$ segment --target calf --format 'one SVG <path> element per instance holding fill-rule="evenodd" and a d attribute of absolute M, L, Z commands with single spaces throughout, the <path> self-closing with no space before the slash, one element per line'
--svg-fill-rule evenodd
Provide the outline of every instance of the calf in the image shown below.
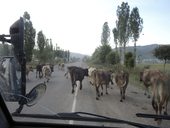
<path fill-rule="evenodd" d="M 115 75 L 115 82 L 120 89 L 120 93 L 121 97 L 120 102 L 123 102 L 123 99 L 125 99 L 125 94 L 126 90 L 129 80 L 129 73 L 124 71 L 119 71 L 121 72 L 117 72 Z"/>
<path fill-rule="evenodd" d="M 160 70 L 150 69 L 145 69 L 144 71 L 140 72 L 140 81 L 143 81 L 143 83 L 145 87 L 145 93 L 143 94 L 147 95 L 148 99 L 149 97 L 150 99 L 149 88 L 151 85 L 151 80 L 154 76 L 155 79 L 158 78 L 163 75 Z"/>
<path fill-rule="evenodd" d="M 68 72 L 70 73 L 72 88 L 72 93 L 74 93 L 75 92 L 74 87 L 75 84 L 76 86 L 76 81 L 80 81 L 80 91 L 82 88 L 82 82 L 85 76 L 88 76 L 88 69 L 84 69 L 80 67 L 72 66 L 66 68 L 68 68 Z"/>

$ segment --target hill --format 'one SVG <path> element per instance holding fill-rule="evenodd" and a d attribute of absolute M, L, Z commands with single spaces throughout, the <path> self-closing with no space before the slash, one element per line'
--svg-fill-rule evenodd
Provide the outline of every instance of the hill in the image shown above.
<path fill-rule="evenodd" d="M 86 56 L 87 56 L 89 55 L 85 55 L 80 53 L 70 52 L 70 56 L 71 58 L 75 57 L 73 58 L 78 58 L 82 59 Z"/>
<path fill-rule="evenodd" d="M 137 48 L 136 52 L 137 50 L 137 57 L 140 56 L 144 59 L 156 59 L 153 55 L 152 53 L 155 48 L 159 46 L 159 44 L 150 44 L 152 45 L 139 46 L 135 47 Z M 79 54 L 81 53 L 70 52 L 70 57 L 80 58 L 81 59 L 85 57 L 83 56 L 87 56 L 89 55 Z M 128 52 L 132 52 L 133 54 L 134 48 L 133 46 L 129 46 L 127 47 L 126 48 L 127 53 Z"/>
<path fill-rule="evenodd" d="M 144 59 L 156 59 L 153 55 L 153 50 L 160 45 L 156 44 L 150 44 L 152 45 L 138 46 L 136 48 L 137 56 L 140 56 Z M 128 52 L 132 52 L 133 54 L 134 48 L 133 46 L 130 46 L 126 48 L 127 53 Z"/>

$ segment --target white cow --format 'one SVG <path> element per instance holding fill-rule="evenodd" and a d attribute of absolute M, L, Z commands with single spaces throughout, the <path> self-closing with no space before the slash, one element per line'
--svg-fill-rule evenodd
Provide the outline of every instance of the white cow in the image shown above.
<path fill-rule="evenodd" d="M 50 65 L 46 65 L 42 67 L 42 69 L 43 77 L 47 79 L 47 82 L 49 82 L 50 78 L 52 72 L 51 71 Z"/>

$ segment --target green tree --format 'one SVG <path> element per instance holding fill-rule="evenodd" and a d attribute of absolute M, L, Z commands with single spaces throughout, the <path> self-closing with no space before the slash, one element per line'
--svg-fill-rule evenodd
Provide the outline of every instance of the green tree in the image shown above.
<path fill-rule="evenodd" d="M 109 54 L 112 49 L 110 45 L 106 44 L 104 46 L 103 44 L 100 48 L 99 55 L 99 59 L 101 63 L 106 63 L 106 58 L 107 54 Z"/>
<path fill-rule="evenodd" d="M 116 27 L 118 28 L 116 28 L 118 32 L 118 39 L 120 48 L 120 52 L 121 62 L 124 62 L 124 58 L 126 51 L 126 46 L 129 40 L 130 33 L 129 26 L 129 17 L 130 7 L 127 2 L 125 3 L 126 2 L 122 2 L 121 6 L 118 6 L 117 10 L 117 14 L 118 20 L 116 22 Z M 121 48 L 123 45 L 124 51 L 123 56 L 122 54 L 122 50 Z"/>
<path fill-rule="evenodd" d="M 103 25 L 103 29 L 101 37 L 101 41 L 102 45 L 107 44 L 109 43 L 110 37 L 110 30 L 108 24 L 108 22 L 105 22 Z"/>
<path fill-rule="evenodd" d="M 37 42 L 39 51 L 38 56 L 39 60 L 42 61 L 43 61 L 44 57 L 44 51 L 46 43 L 46 39 L 42 31 L 39 31 L 37 35 Z"/>
<path fill-rule="evenodd" d="M 135 59 L 134 63 L 134 67 L 136 64 L 136 43 L 139 37 L 143 27 L 143 20 L 140 16 L 139 11 L 137 7 L 136 7 L 134 8 L 133 8 L 130 15 L 129 22 L 130 26 L 131 34 L 134 44 L 134 61 Z"/>
<path fill-rule="evenodd" d="M 33 25 L 30 19 L 30 16 L 28 12 L 24 12 L 24 13 L 23 17 L 25 21 L 24 28 L 25 26 L 24 33 L 24 37 L 25 47 L 26 57 L 26 61 L 29 62 L 32 60 L 33 53 L 33 49 L 35 45 L 35 41 L 36 31 L 33 27 Z"/>
<path fill-rule="evenodd" d="M 118 42 L 118 31 L 116 27 L 111 31 L 113 32 L 114 40 L 116 51 L 117 52 L 118 52 L 117 48 Z"/>
<path fill-rule="evenodd" d="M 127 52 L 125 55 L 125 66 L 128 68 L 133 68 L 134 66 L 134 58 L 132 52 Z"/>
<path fill-rule="evenodd" d="M 168 60 L 170 60 L 170 45 L 160 45 L 160 46 L 154 49 L 153 54 L 155 57 L 161 60 L 164 60 L 164 72 L 165 70 L 165 66 Z"/>
<path fill-rule="evenodd" d="M 114 64 L 112 65 L 119 63 L 119 57 L 117 53 L 118 52 L 110 51 L 106 56 L 106 62 L 109 64 Z"/>

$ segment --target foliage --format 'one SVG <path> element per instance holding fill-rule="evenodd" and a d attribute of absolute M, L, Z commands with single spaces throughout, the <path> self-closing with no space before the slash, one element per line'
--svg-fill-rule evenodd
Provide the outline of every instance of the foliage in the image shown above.
<path fill-rule="evenodd" d="M 143 28 L 143 20 L 140 16 L 139 11 L 137 7 L 136 7 L 132 9 L 129 20 L 131 33 L 132 38 L 135 43 L 138 39 L 141 32 Z"/>
<path fill-rule="evenodd" d="M 104 44 L 106 45 L 103 45 L 97 48 L 96 49 L 92 56 L 92 59 L 93 63 L 100 63 L 101 64 L 106 63 L 106 58 L 107 54 L 109 54 L 112 50 L 110 45 Z"/>
<path fill-rule="evenodd" d="M 7 56 L 11 55 L 11 50 L 10 49 L 12 48 L 12 44 L 11 46 L 7 44 L 0 44 L 0 56 Z"/>
<path fill-rule="evenodd" d="M 105 22 L 103 26 L 103 31 L 101 37 L 101 41 L 102 45 L 108 44 L 109 43 L 110 35 L 110 30 L 108 24 L 108 22 Z"/>
<path fill-rule="evenodd" d="M 134 58 L 132 53 L 130 52 L 129 52 L 125 54 L 125 65 L 127 68 L 131 68 L 134 67 Z"/>
<path fill-rule="evenodd" d="M 110 51 L 106 56 L 106 62 L 109 64 L 114 64 L 112 65 L 119 63 L 119 57 L 117 53 L 118 52 Z"/>
<path fill-rule="evenodd" d="M 33 27 L 33 25 L 30 19 L 30 16 L 28 12 L 24 12 L 24 13 L 23 17 L 25 21 L 24 28 L 25 28 L 24 31 L 24 38 L 25 46 L 24 44 L 26 55 L 26 61 L 29 62 L 32 60 L 33 53 L 33 49 L 35 45 L 35 41 L 36 31 Z"/>
<path fill-rule="evenodd" d="M 48 62 L 52 62 L 52 64 L 55 58 L 55 54 L 53 45 L 52 40 L 53 39 L 46 39 L 46 38 L 42 31 L 41 31 L 39 32 L 38 33 L 37 41 L 38 47 L 37 51 L 36 49 L 35 52 L 37 55 L 38 60 L 41 60 L 39 61 L 45 63 Z"/>
<path fill-rule="evenodd" d="M 131 36 L 134 42 L 134 60 L 136 60 L 136 42 L 138 39 L 143 27 L 143 19 L 140 17 L 138 8 L 136 7 L 132 9 L 129 20 Z M 134 65 L 135 63 L 137 61 L 134 61 Z"/>
<path fill-rule="evenodd" d="M 118 39 L 118 31 L 116 27 L 112 30 L 113 33 L 115 46 L 116 48 L 116 53 L 117 51 Z"/>
<path fill-rule="evenodd" d="M 165 66 L 168 60 L 170 60 L 170 45 L 160 45 L 159 47 L 155 48 L 154 52 L 153 50 L 153 55 L 157 58 L 161 60 L 164 60 L 164 68 L 165 70 Z"/>
<path fill-rule="evenodd" d="M 116 28 L 118 32 L 118 38 L 119 46 L 122 47 L 123 45 L 124 49 L 124 55 L 122 56 L 121 55 L 122 60 L 123 61 L 125 54 L 126 50 L 126 45 L 129 39 L 130 34 L 129 25 L 129 19 L 130 7 L 127 2 L 125 3 L 126 2 L 122 2 L 121 6 L 118 6 L 117 11 L 117 16 L 118 20 L 116 22 Z M 120 47 L 120 56 L 121 54 L 122 55 L 122 51 Z"/>

